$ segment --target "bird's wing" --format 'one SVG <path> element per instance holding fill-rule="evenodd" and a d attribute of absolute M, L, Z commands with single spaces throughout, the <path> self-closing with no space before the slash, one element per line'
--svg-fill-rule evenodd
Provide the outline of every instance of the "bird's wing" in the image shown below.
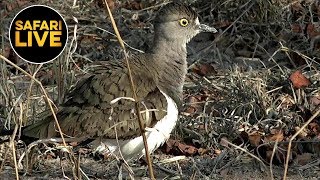
<path fill-rule="evenodd" d="M 58 120 L 63 133 L 71 137 L 84 138 L 92 138 L 102 136 L 108 138 L 115 138 L 116 136 L 121 139 L 126 139 L 140 134 L 134 102 L 125 99 L 121 99 L 111 105 L 110 102 L 115 99 L 123 97 L 133 97 L 132 91 L 126 67 L 122 62 L 112 62 L 105 65 L 96 67 L 94 74 L 88 76 L 82 79 L 76 84 L 71 92 L 67 96 L 67 100 L 60 108 L 57 114 Z M 146 73 L 137 65 L 141 65 L 141 62 L 135 65 L 135 61 L 132 62 L 132 73 L 137 95 L 145 122 L 145 126 L 151 126 L 166 115 L 166 109 L 167 103 L 165 98 L 158 89 L 150 73 Z M 23 131 L 23 135 L 36 138 L 47 138 L 59 136 L 52 116 L 47 116 L 43 120 L 28 126 Z"/>

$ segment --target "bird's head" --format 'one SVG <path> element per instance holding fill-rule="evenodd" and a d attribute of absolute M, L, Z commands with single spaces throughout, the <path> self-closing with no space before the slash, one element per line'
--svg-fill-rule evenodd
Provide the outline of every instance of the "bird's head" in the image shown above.
<path fill-rule="evenodd" d="M 157 36 L 165 39 L 171 41 L 177 41 L 183 43 L 187 43 L 196 35 L 201 32 L 210 32 L 215 33 L 218 31 L 214 28 L 203 24 L 200 24 L 199 20 L 198 15 L 191 7 L 181 3 L 169 3 L 162 7 L 159 11 L 154 21 L 154 26 L 155 32 Z"/>

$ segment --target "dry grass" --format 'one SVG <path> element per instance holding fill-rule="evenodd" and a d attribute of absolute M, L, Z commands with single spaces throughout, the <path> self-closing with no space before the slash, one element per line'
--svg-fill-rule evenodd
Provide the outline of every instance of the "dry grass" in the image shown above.
<path fill-rule="evenodd" d="M 283 176 L 283 159 L 279 158 L 280 151 L 286 156 L 288 143 L 296 131 L 296 127 L 301 127 L 320 107 L 311 103 L 310 97 L 320 96 L 320 35 L 319 26 L 320 4 L 316 1 L 287 1 L 283 0 L 231 1 L 203 1 L 199 0 L 192 3 L 198 10 L 203 22 L 221 29 L 215 38 L 205 35 L 196 38 L 189 46 L 189 57 L 190 65 L 195 64 L 210 63 L 216 71 L 213 75 L 199 76 L 191 68 L 185 88 L 185 109 L 196 104 L 196 111 L 190 114 L 182 113 L 181 120 L 173 137 L 190 144 L 208 149 L 207 154 L 162 164 L 156 170 L 156 177 L 213 178 L 236 178 L 238 174 L 247 174 L 247 179 L 253 178 L 258 179 L 268 176 L 278 178 Z M 14 8 L 10 11 L 6 8 L 0 8 L 0 14 L 5 12 L 7 15 L 0 19 L 0 54 L 13 61 L 30 74 L 35 76 L 45 87 L 53 101 L 57 104 L 62 103 L 65 94 L 71 86 L 90 67 L 90 62 L 100 60 L 119 59 L 123 57 L 108 19 L 98 1 L 77 1 L 74 7 L 72 1 L 54 1 L 41 0 L 36 3 L 49 5 L 61 12 L 68 23 L 70 35 L 68 45 L 63 54 L 53 63 L 41 67 L 24 63 L 10 52 L 7 33 L 10 20 L 20 8 Z M 43 100 L 40 86 L 4 61 L 0 61 L 0 118 L 2 127 L 18 127 L 17 133 L 22 126 L 33 122 L 36 115 L 48 108 Z M 34 176 L 62 177 L 62 172 L 66 171 L 65 176 L 79 178 L 78 161 L 82 165 L 83 177 L 95 178 L 120 177 L 130 178 L 129 174 L 120 170 L 115 162 L 95 162 L 85 154 L 79 158 L 62 155 L 61 165 L 55 158 L 50 159 L 58 150 L 57 146 L 40 148 L 38 156 L 39 161 L 36 166 L 40 173 L 33 172 Z M 130 4 L 120 3 L 123 8 L 115 8 L 114 14 L 124 41 L 132 47 L 145 51 L 150 43 L 152 29 L 151 20 L 162 1 L 157 1 L 157 4 L 141 3 L 144 7 L 137 10 L 130 9 Z M 290 164 L 288 174 L 293 179 L 318 177 L 319 156 L 315 151 L 310 151 L 316 160 L 305 165 Z M 313 83 L 306 88 L 295 90 L 288 78 L 296 69 L 301 69 L 303 73 Z M 296 138 L 293 142 L 293 153 L 305 153 L 297 150 L 309 143 L 313 149 L 319 146 L 319 141 L 316 136 L 310 139 Z M 145 167 L 138 164 L 129 164 L 137 177 L 147 176 Z M 250 136 L 258 132 L 262 139 L 257 148 L 250 143 Z M 279 131 L 285 136 L 282 141 L 264 142 Z M 266 169 L 267 173 L 259 171 L 264 165 L 257 163 L 256 156 L 266 164 L 273 162 L 273 167 Z M 56 169 L 63 167 L 60 174 L 45 171 L 48 167 Z M 7 176 L 12 172 L 6 162 L 2 172 Z M 25 150 L 11 144 L 10 148 L 16 147 L 18 159 Z M 171 157 L 157 153 L 155 162 Z M 200 100 L 195 102 L 189 102 L 188 98 L 194 96 L 204 97 Z M 1 154 L 8 154 L 7 159 L 10 159 L 9 151 L 1 145 Z M 267 159 L 266 149 L 271 149 L 272 159 Z M 298 154 L 291 154 L 291 162 Z M 314 122 L 319 123 L 319 117 L 315 117 Z M 77 17 L 78 23 L 74 22 L 73 17 Z M 295 176 L 298 170 L 301 175 Z M 223 142 L 227 139 L 231 144 Z"/>

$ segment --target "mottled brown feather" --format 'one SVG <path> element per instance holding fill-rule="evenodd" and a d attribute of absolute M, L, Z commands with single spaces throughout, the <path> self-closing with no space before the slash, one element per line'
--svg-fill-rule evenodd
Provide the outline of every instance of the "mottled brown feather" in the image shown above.
<path fill-rule="evenodd" d="M 127 139 L 140 134 L 136 113 L 134 107 L 134 102 L 123 99 L 112 105 L 109 103 L 113 100 L 119 97 L 133 97 L 130 82 L 128 78 L 127 69 L 123 61 L 112 61 L 95 67 L 91 74 L 86 76 L 77 83 L 68 95 L 65 103 L 60 108 L 57 114 L 57 117 L 63 133 L 71 137 L 84 138 L 92 138 L 102 136 L 108 138 L 115 138 L 116 134 L 113 129 L 116 125 L 118 139 Z M 145 126 L 151 126 L 166 115 L 166 101 L 154 82 L 152 73 L 147 73 L 143 68 L 150 68 L 150 62 L 148 67 L 142 67 L 147 65 L 146 61 L 152 61 L 144 54 L 136 56 L 136 55 L 131 56 L 129 60 L 131 63 L 132 73 L 136 89 L 138 100 L 141 104 L 141 111 L 148 109 L 154 111 L 150 111 L 150 120 L 146 122 Z M 59 136 L 54 124 L 53 117 L 49 116 L 43 120 L 36 123 L 25 128 L 23 132 L 24 135 L 36 138 L 49 138 Z M 143 112 L 143 118 L 146 118 Z"/>
<path fill-rule="evenodd" d="M 182 91 L 187 68 L 186 55 L 187 57 L 186 43 L 199 32 L 196 22 L 197 16 L 196 12 L 189 7 L 178 3 L 170 3 L 163 7 L 159 12 L 155 19 L 154 28 L 154 43 L 152 48 L 145 54 L 131 55 L 129 60 L 138 99 L 137 100 L 141 105 L 141 110 L 152 109 L 148 119 L 146 113 L 142 114 L 145 121 L 145 126 L 150 127 L 166 115 L 167 103 L 165 98 L 161 91 L 171 98 L 180 107 L 182 99 Z M 120 97 L 133 97 L 130 82 L 128 78 L 128 71 L 123 59 L 120 61 L 112 61 L 95 66 L 92 72 L 81 79 L 74 87 L 67 96 L 66 102 L 61 105 L 57 114 L 57 117 L 63 133 L 71 137 L 84 138 L 93 138 L 98 137 L 115 138 L 117 133 L 118 139 L 129 139 L 140 135 L 136 113 L 134 109 L 134 102 L 122 99 L 112 105 L 109 103 L 113 100 Z M 41 121 L 26 127 L 23 131 L 23 135 L 36 138 L 44 138 L 59 137 L 53 118 L 50 115 L 45 117 Z M 181 27 L 178 20 L 182 18 L 188 18 L 190 26 L 185 27 Z M 178 119 L 172 119 L 173 122 Z"/>

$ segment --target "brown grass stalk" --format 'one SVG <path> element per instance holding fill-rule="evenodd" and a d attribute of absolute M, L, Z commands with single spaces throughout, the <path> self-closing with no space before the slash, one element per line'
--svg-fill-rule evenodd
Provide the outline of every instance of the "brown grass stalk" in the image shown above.
<path fill-rule="evenodd" d="M 287 175 L 289 162 L 291 150 L 292 143 L 295 138 L 312 122 L 320 113 L 320 108 L 318 108 L 318 109 L 302 127 L 291 137 L 288 145 L 287 154 L 286 158 L 285 167 L 284 171 L 283 180 L 286 180 L 287 179 Z"/>
<path fill-rule="evenodd" d="M 45 89 L 40 81 L 38 80 L 33 76 L 15 64 L 6 58 L 2 55 L 0 53 L 0 59 L 11 65 L 15 68 L 20 71 L 26 75 L 40 86 L 41 89 L 44 96 L 44 98 L 48 105 L 51 111 L 55 121 L 57 128 L 62 139 L 63 144 L 67 149 L 67 145 L 64 139 L 64 137 L 61 129 L 55 112 L 52 105 L 52 102 L 49 97 Z"/>
<path fill-rule="evenodd" d="M 235 148 L 236 149 L 238 149 L 244 152 L 253 158 L 259 161 L 264 168 L 266 168 L 265 164 L 263 162 L 260 158 L 255 155 L 251 153 L 247 150 L 239 146 L 232 143 L 225 139 L 222 139 L 223 143 L 225 143 Z"/>
<path fill-rule="evenodd" d="M 118 41 L 124 52 L 125 56 L 126 64 L 128 69 L 128 73 L 133 93 L 133 97 L 136 101 L 135 104 L 135 108 L 137 112 L 139 124 L 141 135 L 143 139 L 145 150 L 145 155 L 148 166 L 148 168 L 149 174 L 151 179 L 155 179 L 153 171 L 152 163 L 149 152 L 148 148 L 147 139 L 145 135 L 145 129 L 143 125 L 141 113 L 140 115 L 140 106 L 138 101 L 137 103 L 137 97 L 131 71 L 130 66 L 130 64 L 128 58 L 128 54 L 126 53 L 126 49 L 124 45 L 123 41 L 121 37 L 114 19 L 110 9 L 106 0 L 104 0 L 108 13 L 109 16 L 111 20 L 112 25 L 118 39 Z"/>

